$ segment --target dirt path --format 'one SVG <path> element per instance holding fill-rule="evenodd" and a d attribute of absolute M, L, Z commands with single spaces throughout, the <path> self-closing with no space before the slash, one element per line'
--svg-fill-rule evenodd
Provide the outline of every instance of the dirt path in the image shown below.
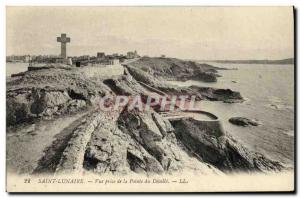
<path fill-rule="evenodd" d="M 88 112 L 83 112 L 78 114 L 70 116 L 66 116 L 59 118 L 55 120 L 46 120 L 40 121 L 34 124 L 18 128 L 19 129 L 7 129 L 7 136 L 6 143 L 7 151 L 6 155 L 7 161 L 7 171 L 22 174 L 31 173 L 38 167 L 39 161 L 44 155 L 44 150 L 48 147 L 53 144 L 61 145 L 61 141 L 65 140 L 72 131 L 72 129 L 78 125 L 78 121 Z M 59 151 L 62 147 L 57 147 L 55 151 Z M 51 163 L 47 165 L 51 166 Z"/>

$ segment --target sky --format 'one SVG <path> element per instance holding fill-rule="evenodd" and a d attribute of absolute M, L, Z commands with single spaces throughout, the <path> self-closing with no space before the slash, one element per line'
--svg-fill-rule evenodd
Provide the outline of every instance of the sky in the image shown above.
<path fill-rule="evenodd" d="M 90 55 L 95 56 L 97 52 L 114 53 L 124 54 L 128 51 L 137 50 L 140 55 L 159 56 L 163 54 L 167 56 L 188 59 L 210 60 L 223 59 L 280 59 L 293 57 L 294 51 L 293 7 L 287 7 L 6 7 L 6 49 L 7 55 L 40 54 L 60 55 L 60 44 L 55 39 L 62 33 L 66 33 L 71 38 L 71 42 L 67 44 L 67 56 Z"/>

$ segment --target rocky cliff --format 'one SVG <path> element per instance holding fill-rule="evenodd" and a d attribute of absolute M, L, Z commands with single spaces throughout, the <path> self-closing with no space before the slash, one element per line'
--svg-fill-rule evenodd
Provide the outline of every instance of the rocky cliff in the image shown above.
<path fill-rule="evenodd" d="M 20 135 L 20 127 L 47 120 L 51 123 L 59 118 L 75 115 L 82 111 L 86 113 L 67 127 L 60 129 L 56 126 L 55 130 L 59 130 L 53 141 L 43 151 L 43 155 L 37 159 L 37 166 L 29 173 L 49 173 L 90 172 L 98 174 L 108 173 L 113 174 L 126 174 L 133 173 L 146 175 L 187 171 L 193 171 L 200 174 L 221 174 L 225 172 L 246 171 L 279 171 L 284 168 L 280 163 L 275 162 L 260 154 L 251 152 L 231 137 L 224 133 L 220 134 L 215 131 L 208 130 L 192 118 L 171 122 L 152 109 L 146 112 L 136 111 L 129 111 L 127 107 L 121 110 L 105 112 L 98 109 L 99 98 L 105 96 L 128 95 L 141 95 L 146 96 L 152 92 L 149 86 L 161 93 L 170 94 L 196 94 L 201 99 L 227 101 L 234 101 L 243 99 L 239 93 L 228 90 L 195 87 L 181 88 L 167 86 L 156 77 L 159 73 L 150 74 L 136 67 L 128 66 L 123 75 L 109 79 L 89 78 L 75 69 L 49 68 L 25 72 L 21 75 L 15 77 L 7 83 L 7 123 L 11 135 Z M 18 149 L 19 142 L 8 143 L 8 153 Z M 34 136 L 25 134 L 24 137 L 37 138 L 43 141 L 42 137 L 38 133 Z M 204 72 L 213 68 L 204 66 L 198 70 Z M 172 67 L 178 68 L 172 64 L 167 72 L 173 72 Z M 34 152 L 27 151 L 26 146 L 20 152 Z M 192 69 L 198 68 L 197 63 Z M 148 88 L 143 85 L 148 84 Z"/>
<path fill-rule="evenodd" d="M 133 66 L 127 65 L 126 68 L 127 68 L 126 72 L 132 76 L 135 80 L 142 83 L 158 89 L 166 94 L 171 95 L 192 95 L 197 96 L 195 100 L 202 100 L 221 101 L 229 103 L 236 102 L 242 102 L 243 98 L 239 92 L 233 91 L 229 89 L 220 89 L 208 87 L 200 87 L 194 86 L 184 87 L 184 88 L 176 86 L 172 86 L 157 78 L 153 75 L 138 68 Z"/>
<path fill-rule="evenodd" d="M 171 80 L 178 80 L 182 81 L 191 80 L 198 80 L 208 82 L 216 82 L 218 77 L 217 70 L 222 68 L 215 67 L 207 64 L 201 64 L 191 61 L 186 61 L 174 58 L 156 58 L 142 57 L 142 58 L 130 64 L 132 66 L 140 69 L 154 76 L 154 77 L 166 79 Z"/>

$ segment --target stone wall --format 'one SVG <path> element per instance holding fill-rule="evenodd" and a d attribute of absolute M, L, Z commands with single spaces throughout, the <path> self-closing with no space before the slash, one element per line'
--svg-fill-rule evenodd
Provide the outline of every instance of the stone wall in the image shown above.
<path fill-rule="evenodd" d="M 97 77 L 110 78 L 113 76 L 119 76 L 124 74 L 124 70 L 123 66 L 119 64 L 120 65 L 101 65 L 89 66 L 85 66 L 78 69 L 88 77 L 90 78 Z"/>

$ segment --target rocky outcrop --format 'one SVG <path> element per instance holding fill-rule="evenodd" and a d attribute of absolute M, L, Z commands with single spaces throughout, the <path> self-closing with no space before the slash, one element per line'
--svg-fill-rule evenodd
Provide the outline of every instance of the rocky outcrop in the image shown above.
<path fill-rule="evenodd" d="M 144 95 L 146 94 L 146 90 L 128 73 L 126 73 L 126 74 L 120 77 L 116 78 L 107 79 L 102 82 L 109 87 L 116 95 L 121 95 L 126 96 L 139 94 Z"/>
<path fill-rule="evenodd" d="M 27 90 L 22 93 L 12 96 L 8 95 L 7 100 L 7 111 L 8 113 L 6 118 L 9 126 L 12 125 L 20 124 L 24 122 L 32 120 L 36 118 L 46 118 L 48 119 L 55 116 L 67 113 L 72 113 L 81 110 L 85 109 L 87 107 L 86 100 L 76 99 L 71 98 L 67 91 L 60 90 L 42 89 L 38 89 L 32 88 L 31 90 Z"/>
<path fill-rule="evenodd" d="M 143 57 L 135 62 L 130 63 L 131 66 L 138 68 L 158 78 L 172 80 L 178 80 L 182 81 L 191 80 L 196 80 L 208 82 L 216 82 L 218 77 L 217 73 L 217 69 L 223 69 L 206 64 L 200 64 L 193 61 L 187 61 L 181 60 L 174 58 L 155 58 Z"/>
<path fill-rule="evenodd" d="M 17 98 L 6 99 L 6 110 L 7 108 L 6 120 L 7 126 L 10 126 L 18 123 L 22 123 L 30 120 L 30 111 L 28 103 L 26 98 L 20 99 L 18 99 L 22 97 L 20 96 Z"/>
<path fill-rule="evenodd" d="M 235 125 L 246 127 L 247 126 L 256 126 L 261 125 L 259 124 L 261 123 L 256 120 L 243 117 L 233 117 L 229 119 L 229 122 Z"/>
<path fill-rule="evenodd" d="M 172 122 L 175 129 L 176 138 L 181 141 L 187 148 L 191 152 L 195 153 L 199 159 L 205 162 L 213 165 L 222 170 L 226 172 L 233 172 L 241 171 L 245 172 L 258 171 L 279 171 L 283 169 L 283 166 L 278 162 L 273 161 L 267 158 L 261 154 L 252 152 L 243 146 L 233 138 L 226 134 L 219 133 L 215 133 L 214 130 L 203 130 L 203 126 L 199 125 L 197 121 L 191 118 L 188 118 Z"/>
<path fill-rule="evenodd" d="M 63 64 L 55 63 L 57 64 L 49 64 L 34 66 L 30 66 L 28 67 L 28 71 L 44 70 L 45 69 L 60 69 L 71 70 L 72 68 L 71 66 Z"/>
<path fill-rule="evenodd" d="M 55 174 L 79 172 L 91 172 L 97 174 L 128 174 L 132 173 L 150 175 L 154 174 L 171 173 L 189 171 L 195 171 L 200 174 L 222 174 L 220 170 L 224 172 L 250 172 L 257 171 L 261 172 L 278 171 L 284 169 L 280 163 L 273 161 L 258 153 L 251 152 L 222 130 L 217 130 L 213 127 L 199 124 L 199 121 L 192 118 L 183 119 L 170 122 L 152 110 L 149 112 L 129 111 L 125 108 L 120 112 L 115 111 L 111 112 L 94 112 L 84 117 L 74 129 L 67 142 L 62 140 L 62 146 L 55 145 L 53 146 L 65 148 L 59 155 L 54 154 L 54 161 L 50 161 L 43 163 L 47 158 L 41 161 L 38 173 L 47 172 L 49 168 L 53 169 Z M 44 163 L 47 167 L 42 167 Z"/>
<path fill-rule="evenodd" d="M 221 172 L 205 163 L 200 161 L 193 157 L 190 157 L 181 147 L 174 134 L 174 129 L 168 120 L 166 120 L 154 111 L 148 112 L 129 111 L 125 108 L 121 113 L 117 112 L 102 112 L 97 115 L 98 126 L 94 125 L 93 132 L 89 129 L 90 138 L 85 148 L 84 159 L 82 159 L 82 152 L 86 141 L 80 144 L 80 149 L 77 143 L 77 138 L 87 140 L 83 136 L 73 135 L 76 141 L 71 140 L 60 163 L 65 165 L 63 166 L 59 165 L 58 170 L 73 170 L 83 170 L 99 174 L 126 174 L 133 173 L 149 175 L 153 174 L 170 173 L 175 171 L 196 170 L 200 173 L 208 173 L 221 174 Z"/>
<path fill-rule="evenodd" d="M 283 168 L 281 164 L 273 161 L 260 154 L 251 152 L 225 133 L 221 127 L 205 123 L 189 118 L 171 122 L 153 110 L 143 112 L 126 108 L 119 111 L 97 111 L 88 107 L 96 107 L 100 97 L 107 95 L 111 96 L 122 95 L 132 96 L 138 94 L 144 96 L 151 94 L 156 90 L 156 94 L 177 95 L 195 95 L 197 100 L 209 100 L 229 102 L 234 102 L 242 100 L 241 95 L 233 90 L 191 86 L 187 88 L 168 86 L 159 80 L 160 71 L 171 75 L 175 72 L 181 72 L 183 68 L 188 69 L 183 74 L 210 72 L 215 74 L 215 70 L 209 66 L 200 66 L 194 63 L 184 62 L 186 67 L 182 67 L 175 59 L 174 65 L 167 62 L 167 66 L 157 70 L 151 66 L 152 70 L 146 71 L 144 67 L 127 66 L 124 75 L 108 79 L 89 78 L 74 69 L 51 68 L 26 72 L 7 83 L 7 120 L 8 126 L 13 126 L 39 118 L 53 118 L 64 114 L 75 113 L 83 109 L 88 110 L 89 114 L 77 122 L 75 127 L 63 136 L 62 140 L 54 140 L 54 149 L 46 149 L 45 157 L 40 159 L 38 174 L 50 168 L 55 173 L 76 172 L 92 172 L 98 174 L 122 174 L 135 173 L 148 175 L 153 174 L 169 173 L 194 170 L 200 173 L 215 173 L 241 171 L 277 171 Z"/>
<path fill-rule="evenodd" d="M 6 95 L 7 107 L 7 122 L 9 126 L 19 124 L 39 117 L 48 119 L 54 116 L 69 113 L 73 113 L 86 108 L 89 106 L 97 105 L 100 97 L 105 95 L 110 94 L 111 90 L 100 81 L 90 79 L 75 70 L 63 69 L 52 68 L 30 71 L 24 72 L 23 76 L 12 80 L 7 83 L 7 91 Z"/>
<path fill-rule="evenodd" d="M 129 67 L 127 64 L 125 71 L 127 75 L 130 74 L 136 81 L 141 82 L 142 82 L 149 85 L 150 86 L 155 87 L 164 86 L 165 84 L 161 81 L 159 80 L 151 74 L 144 71 L 139 68 L 134 67 L 129 65 Z"/>
<path fill-rule="evenodd" d="M 138 68 L 137 68 L 130 66 L 126 66 L 130 75 L 139 82 L 141 82 L 157 89 L 166 94 L 171 95 L 181 95 L 196 96 L 195 100 L 205 100 L 218 101 L 222 101 L 227 103 L 240 102 L 244 101 L 244 100 L 240 93 L 229 89 L 220 89 L 208 87 L 196 87 L 198 86 L 182 87 L 172 86 L 167 84 L 162 81 L 159 80 L 152 75 Z"/>
<path fill-rule="evenodd" d="M 242 102 L 244 100 L 240 93 L 229 89 L 219 89 L 208 87 L 204 87 L 190 86 L 189 88 L 195 92 L 200 93 L 203 99 L 205 99 L 213 101 L 222 101 L 226 103 Z"/>
<path fill-rule="evenodd" d="M 94 112 L 89 115 L 84 119 L 82 120 L 80 125 L 76 128 L 74 129 L 73 134 L 69 141 L 67 146 L 62 154 L 59 164 L 57 165 L 56 172 L 59 173 L 82 172 L 83 170 L 83 164 L 86 147 L 91 137 L 91 135 L 99 125 L 102 122 L 104 122 L 103 117 L 99 112 Z"/>
<path fill-rule="evenodd" d="M 163 119 L 160 115 L 153 111 L 149 112 L 128 112 L 125 108 L 118 120 L 118 124 L 121 130 L 125 133 L 129 135 L 136 143 L 139 147 L 143 147 L 148 155 L 152 156 L 151 163 L 155 162 L 154 172 L 160 173 L 161 172 L 171 170 L 178 170 L 178 162 L 175 158 L 176 154 L 176 150 L 172 150 L 172 142 L 176 140 L 174 136 L 168 134 L 173 132 L 173 129 L 168 121 Z M 171 141 L 166 140 L 171 138 Z M 136 168 L 132 166 L 133 170 Z M 133 153 L 130 154 L 133 155 Z"/>
<path fill-rule="evenodd" d="M 94 132 L 89 142 L 85 153 L 84 164 L 84 168 L 89 171 L 99 174 L 108 173 L 114 173 L 123 174 L 131 172 L 142 173 L 146 174 L 155 173 L 160 173 L 164 171 L 158 161 L 151 155 L 147 152 L 143 146 L 139 144 L 127 133 L 125 133 L 121 130 L 119 128 L 117 124 L 116 116 L 112 116 L 106 115 L 106 122 L 101 122 L 98 127 Z"/>

